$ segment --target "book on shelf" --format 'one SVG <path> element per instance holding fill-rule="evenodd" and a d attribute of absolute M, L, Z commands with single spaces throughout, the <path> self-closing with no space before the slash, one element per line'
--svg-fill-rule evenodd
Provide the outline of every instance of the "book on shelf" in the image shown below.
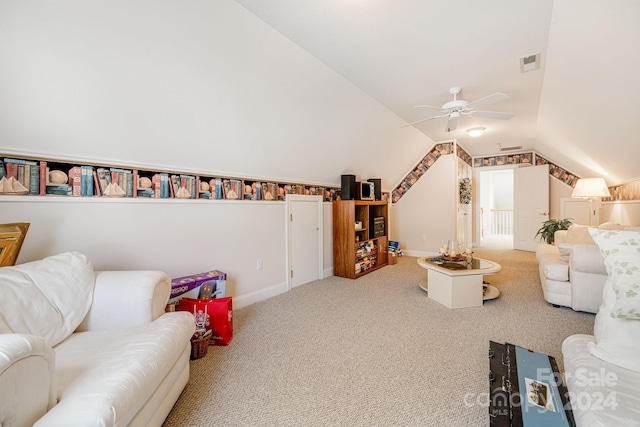
<path fill-rule="evenodd" d="M 228 200 L 238 200 L 241 193 L 242 195 L 242 182 L 238 180 L 234 179 L 224 179 L 223 182 L 224 194 L 224 198 Z"/>
<path fill-rule="evenodd" d="M 214 186 L 215 190 L 215 199 L 218 200 L 224 199 L 224 195 L 223 182 L 222 178 L 215 178 L 215 183 L 213 179 L 212 181 L 212 185 Z"/>
<path fill-rule="evenodd" d="M 109 171 L 106 169 L 101 167 L 96 169 L 97 177 L 101 195 L 105 195 L 105 191 L 110 183 L 111 183 L 111 175 Z"/>
<path fill-rule="evenodd" d="M 9 178 L 14 177 L 20 184 L 20 186 L 27 189 L 27 194 L 36 195 L 40 193 L 39 177 L 40 171 L 38 163 L 36 161 L 8 158 L 4 158 L 3 174 L 0 178 L 5 176 Z"/>
<path fill-rule="evenodd" d="M 95 189 L 95 195 L 100 196 L 102 196 L 102 193 L 97 173 L 94 169 L 92 172 L 92 173 L 94 189 Z"/>
<path fill-rule="evenodd" d="M 69 184 L 71 185 L 72 189 L 71 195 L 75 197 L 82 196 L 82 170 L 80 166 L 75 166 L 69 169 L 68 175 L 69 179 Z"/>
<path fill-rule="evenodd" d="M 153 198 L 161 198 L 162 190 L 162 185 L 161 174 L 157 173 L 152 176 L 151 180 L 152 182 Z"/>
<path fill-rule="evenodd" d="M 272 183 L 264 183 L 262 184 L 263 190 L 263 194 L 264 200 L 268 201 L 272 201 L 277 199 L 277 188 L 276 184 Z"/>
<path fill-rule="evenodd" d="M 137 197 L 138 195 L 138 189 L 139 179 L 138 170 L 133 170 L 132 177 L 132 197 Z"/>
<path fill-rule="evenodd" d="M 170 178 L 168 173 L 155 173 L 152 178 L 152 188 L 154 191 L 153 198 L 172 198 L 172 192 L 170 189 Z"/>
<path fill-rule="evenodd" d="M 59 195 L 70 196 L 72 192 L 72 186 L 70 185 L 48 185 L 50 186 L 46 186 L 46 190 L 45 191 L 47 195 Z"/>
<path fill-rule="evenodd" d="M 40 161 L 39 164 L 40 177 L 39 182 L 39 194 L 41 195 L 45 195 L 46 193 L 46 183 L 48 175 L 47 161 Z"/>
<path fill-rule="evenodd" d="M 93 166 L 81 166 L 81 173 L 82 171 L 81 180 L 81 186 L 82 184 L 81 193 L 82 196 L 94 196 L 93 175 Z"/>
<path fill-rule="evenodd" d="M 195 176 L 182 174 L 180 175 L 172 175 L 172 181 L 174 186 L 175 196 L 176 198 L 187 199 L 196 198 L 196 181 Z"/>
<path fill-rule="evenodd" d="M 110 168 L 111 182 L 113 188 L 116 183 L 120 190 L 122 190 L 123 194 L 115 188 L 116 193 L 111 195 L 133 197 L 133 171 L 128 169 L 116 168 Z"/>

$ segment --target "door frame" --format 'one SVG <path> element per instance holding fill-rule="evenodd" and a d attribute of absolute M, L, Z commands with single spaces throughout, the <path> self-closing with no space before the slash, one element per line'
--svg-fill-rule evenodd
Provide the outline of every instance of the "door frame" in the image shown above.
<path fill-rule="evenodd" d="M 291 203 L 296 201 L 303 202 L 315 202 L 317 207 L 318 252 L 318 278 L 323 279 L 323 213 L 323 200 L 322 196 L 316 195 L 299 195 L 287 194 L 285 198 L 286 204 L 285 214 L 286 228 L 286 269 L 285 273 L 287 282 L 287 290 L 293 289 L 291 273 L 293 267 L 292 262 L 292 236 Z"/>
<path fill-rule="evenodd" d="M 476 245 L 480 246 L 482 238 L 483 217 L 482 215 L 481 208 L 483 208 L 481 201 L 481 188 L 487 184 L 485 179 L 483 184 L 482 174 L 486 172 L 493 172 L 516 169 L 519 166 L 513 165 L 503 165 L 501 166 L 490 166 L 478 168 L 474 168 L 473 173 L 474 184 L 473 189 L 474 195 L 473 199 L 474 203 L 473 210 L 474 215 L 473 226 L 473 240 L 474 246 Z M 512 196 L 515 196 L 515 187 L 512 192 Z M 512 239 L 512 245 L 513 243 L 513 237 Z"/>

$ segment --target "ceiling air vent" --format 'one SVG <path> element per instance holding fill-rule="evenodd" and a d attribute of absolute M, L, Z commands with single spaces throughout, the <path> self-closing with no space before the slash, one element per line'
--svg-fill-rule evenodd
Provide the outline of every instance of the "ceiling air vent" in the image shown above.
<path fill-rule="evenodd" d="M 523 73 L 539 69 L 540 67 L 540 52 L 533 54 L 520 58 L 520 69 L 521 73 Z"/>
<path fill-rule="evenodd" d="M 522 146 L 518 146 L 504 147 L 502 145 L 498 144 L 499 146 L 499 151 L 510 151 L 521 150 L 522 148 Z"/>

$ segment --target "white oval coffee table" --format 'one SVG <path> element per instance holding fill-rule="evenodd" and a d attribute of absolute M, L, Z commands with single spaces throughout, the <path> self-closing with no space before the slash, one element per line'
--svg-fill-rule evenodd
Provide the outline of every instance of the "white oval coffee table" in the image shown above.
<path fill-rule="evenodd" d="M 482 306 L 484 300 L 489 300 L 499 297 L 500 293 L 498 289 L 489 285 L 483 295 L 483 276 L 501 271 L 501 266 L 497 263 L 481 258 L 473 258 L 472 263 L 444 262 L 435 261 L 438 257 L 422 257 L 417 260 L 418 264 L 428 271 L 428 281 L 421 281 L 419 286 L 428 293 L 428 297 L 450 308 L 461 308 Z"/>

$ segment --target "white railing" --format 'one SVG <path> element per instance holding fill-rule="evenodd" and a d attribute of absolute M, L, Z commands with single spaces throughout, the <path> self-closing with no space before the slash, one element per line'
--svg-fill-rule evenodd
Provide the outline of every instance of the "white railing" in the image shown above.
<path fill-rule="evenodd" d="M 513 234 L 513 210 L 492 209 L 490 212 L 490 234 L 497 235 L 509 235 Z"/>

